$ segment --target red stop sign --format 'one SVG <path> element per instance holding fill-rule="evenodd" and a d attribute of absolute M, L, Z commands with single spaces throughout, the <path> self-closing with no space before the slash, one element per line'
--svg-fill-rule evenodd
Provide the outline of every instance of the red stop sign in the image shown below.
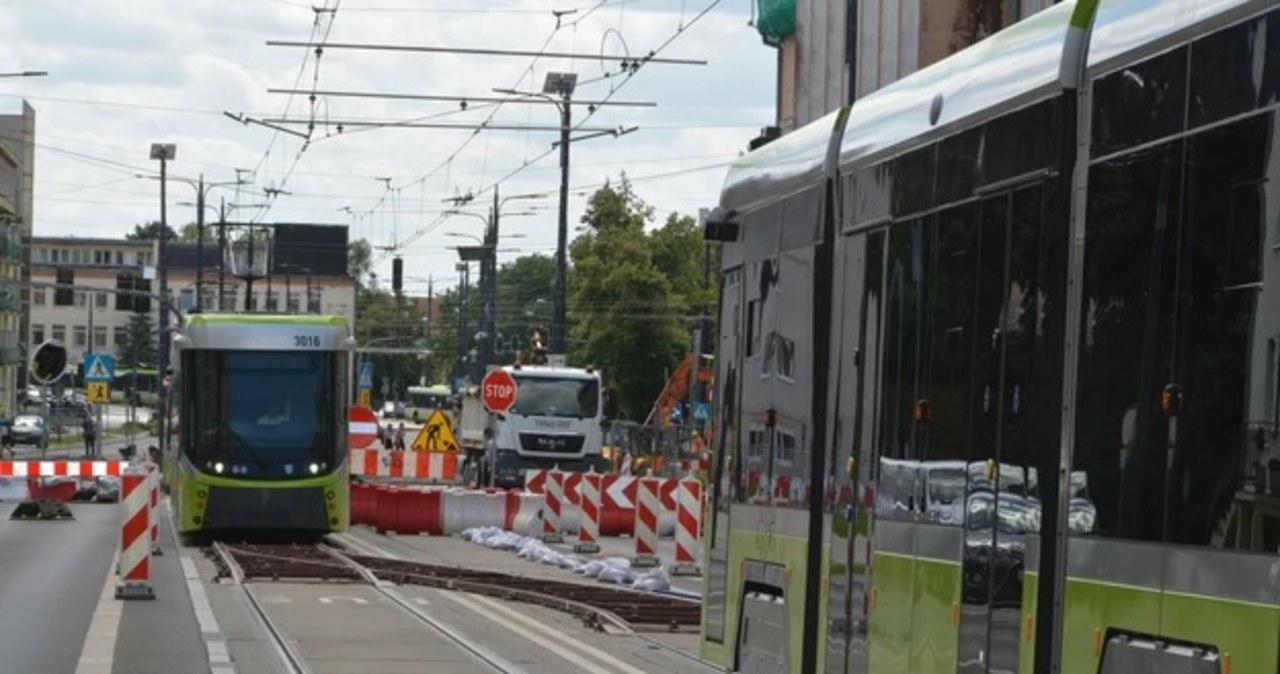
<path fill-rule="evenodd" d="M 496 413 L 502 413 L 508 411 L 513 405 L 516 399 L 517 387 L 514 378 L 507 372 L 503 370 L 493 370 L 486 374 L 481 384 L 481 396 L 487 410 Z"/>

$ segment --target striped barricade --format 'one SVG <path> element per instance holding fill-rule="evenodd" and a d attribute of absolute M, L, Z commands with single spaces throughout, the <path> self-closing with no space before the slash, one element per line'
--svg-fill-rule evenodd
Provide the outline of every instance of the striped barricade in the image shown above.
<path fill-rule="evenodd" d="M 366 449 L 355 449 L 350 451 L 351 461 L 351 476 L 394 478 L 451 482 L 457 478 L 458 470 L 458 455 L 453 453 L 401 451 Z"/>
<path fill-rule="evenodd" d="M 632 563 L 633 567 L 650 567 L 659 565 L 657 546 L 658 540 L 658 516 L 660 507 L 659 480 L 651 478 L 643 478 L 638 481 L 634 537 L 636 542 L 635 555 Z"/>
<path fill-rule="evenodd" d="M 574 547 L 575 552 L 584 553 L 596 553 L 600 551 L 598 543 L 599 536 L 600 504 L 601 475 L 592 470 L 581 477 L 579 484 L 579 508 L 580 514 L 578 532 L 578 542 Z"/>
<path fill-rule="evenodd" d="M 562 542 L 561 531 L 561 513 L 564 502 L 563 483 L 564 473 L 556 469 L 549 472 L 547 479 L 544 495 L 545 500 L 543 514 L 543 530 L 542 541 L 547 542 Z"/>
<path fill-rule="evenodd" d="M 70 461 L 48 460 L 32 461 L 0 461 L 0 477 L 118 477 L 124 474 L 128 463 L 123 461 Z"/>
<path fill-rule="evenodd" d="M 124 519 L 121 529 L 121 545 L 118 571 L 119 577 L 115 595 L 117 599 L 154 599 L 155 595 L 150 580 L 150 559 L 151 555 L 150 534 L 151 509 L 150 504 L 150 478 L 146 468 L 140 466 L 128 470 L 122 477 L 122 491 L 121 502 L 124 508 Z"/>
<path fill-rule="evenodd" d="M 672 575 L 698 575 L 700 571 L 697 561 L 703 503 L 701 484 L 697 479 L 684 479 L 679 481 L 676 494 L 677 505 L 675 539 L 675 559 L 670 571 Z"/>

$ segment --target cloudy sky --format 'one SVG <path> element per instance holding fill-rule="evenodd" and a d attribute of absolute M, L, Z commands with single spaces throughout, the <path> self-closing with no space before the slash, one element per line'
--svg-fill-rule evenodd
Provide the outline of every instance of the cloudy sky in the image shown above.
<path fill-rule="evenodd" d="M 634 133 L 573 143 L 569 218 L 572 237 L 590 190 L 626 171 L 640 195 L 664 217 L 673 211 L 696 215 L 698 208 L 714 204 L 725 167 L 773 117 L 775 58 L 750 25 L 750 0 L 92 0 L 0 0 L 0 72 L 46 70 L 48 78 L 0 78 L 0 112 L 17 112 L 24 97 L 37 109 L 35 228 L 36 235 L 121 236 L 158 215 L 157 163 L 147 158 L 150 142 L 177 143 L 177 159 L 170 163 L 169 220 L 174 226 L 195 220 L 194 189 L 181 181 L 234 182 L 239 168 L 246 185 L 211 188 L 208 203 L 237 204 L 228 220 L 349 224 L 352 236 L 395 249 L 406 258 L 406 289 L 425 294 L 427 277 L 435 277 L 437 288 L 456 284 L 454 247 L 481 233 L 480 218 L 444 215 L 447 198 L 468 193 L 477 197 L 466 210 L 483 213 L 497 184 L 501 195 L 546 194 L 544 199 L 506 202 L 501 260 L 531 252 L 554 253 L 559 173 L 554 131 L 485 131 L 347 126 L 339 133 L 336 120 L 556 126 L 554 105 L 469 103 L 464 111 L 457 102 L 309 96 L 310 91 L 492 97 L 494 87 L 540 91 L 547 71 L 578 73 L 578 99 L 655 103 L 654 107 L 602 106 L 589 115 L 586 106 L 574 106 L 575 123 L 589 130 L 639 127 Z M 595 59 L 366 51 L 336 48 L 340 43 L 433 46 L 621 56 L 658 52 L 658 57 L 708 61 L 706 66 L 647 64 L 628 78 L 615 63 Z M 314 120 L 310 140 L 229 119 L 224 112 L 262 120 L 298 120 L 286 127 L 304 134 Z M 265 43 L 323 41 L 332 45 L 318 59 L 312 50 Z M 390 253 L 379 251 L 379 276 L 389 278 Z M 267 92 L 272 88 L 305 90 L 300 96 Z M 577 10 L 556 20 L 553 11 Z"/>

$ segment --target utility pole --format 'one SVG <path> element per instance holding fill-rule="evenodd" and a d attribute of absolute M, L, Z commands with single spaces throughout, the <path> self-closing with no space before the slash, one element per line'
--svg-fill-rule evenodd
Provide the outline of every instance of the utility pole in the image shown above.
<path fill-rule="evenodd" d="M 566 335 L 568 327 L 566 322 L 567 264 L 567 245 L 568 193 L 570 169 L 570 153 L 571 97 L 574 85 L 570 83 L 561 87 L 562 100 L 559 106 L 561 119 L 560 146 L 560 158 L 561 178 L 559 194 L 559 209 L 555 276 L 554 280 L 553 321 L 551 333 L 551 353 L 562 355 L 566 353 Z"/>
<path fill-rule="evenodd" d="M 427 315 L 424 330 L 427 348 L 433 350 L 434 345 L 433 338 L 434 295 L 433 290 L 433 275 L 429 274 L 428 281 Z M 434 353 L 427 356 L 426 369 L 425 375 L 426 379 L 425 385 L 432 386 Z"/>
<path fill-rule="evenodd" d="M 199 185 L 197 189 L 197 252 L 196 275 L 196 290 L 195 307 L 197 312 L 203 312 L 203 272 L 204 262 L 203 249 L 204 231 L 204 208 L 205 200 L 203 174 L 201 173 L 199 179 Z"/>
<path fill-rule="evenodd" d="M 493 210 L 485 236 L 484 245 L 487 249 L 482 268 L 484 283 L 483 325 L 481 329 L 485 336 L 481 346 L 481 354 L 479 366 L 476 370 L 476 380 L 481 381 L 488 367 L 493 362 L 496 349 L 496 289 L 497 263 L 496 258 L 499 235 L 499 192 L 495 186 Z"/>
<path fill-rule="evenodd" d="M 221 198 L 220 202 L 219 219 L 219 263 L 218 270 L 218 311 L 225 311 L 224 297 L 225 287 L 225 271 L 226 249 L 227 242 L 226 237 L 225 204 L 225 198 Z"/>
<path fill-rule="evenodd" d="M 160 226 L 156 266 L 159 290 L 159 313 L 158 358 L 159 362 L 158 375 L 158 410 L 161 416 L 159 425 L 160 435 L 158 444 L 162 454 L 167 453 L 169 432 L 168 425 L 169 416 L 168 411 L 169 402 L 167 389 L 169 362 L 169 299 L 167 279 L 167 211 L 166 195 L 167 161 L 176 158 L 176 144 L 151 143 L 149 158 L 160 161 Z"/>

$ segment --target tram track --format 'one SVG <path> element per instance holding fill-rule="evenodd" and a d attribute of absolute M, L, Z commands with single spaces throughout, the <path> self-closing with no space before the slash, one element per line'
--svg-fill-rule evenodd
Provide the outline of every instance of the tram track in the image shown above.
<path fill-rule="evenodd" d="M 239 586 L 256 618 L 260 621 L 279 658 L 289 672 L 299 674 L 312 672 L 304 657 L 290 645 L 284 633 L 272 619 L 252 589 L 253 581 L 302 583 L 359 584 L 367 586 L 417 623 L 427 628 L 486 667 L 503 674 L 523 674 L 523 670 L 418 608 L 387 582 L 377 577 L 375 573 L 333 547 L 324 545 L 260 545 L 215 543 L 212 548 L 212 556 L 219 570 L 218 577 Z"/>

